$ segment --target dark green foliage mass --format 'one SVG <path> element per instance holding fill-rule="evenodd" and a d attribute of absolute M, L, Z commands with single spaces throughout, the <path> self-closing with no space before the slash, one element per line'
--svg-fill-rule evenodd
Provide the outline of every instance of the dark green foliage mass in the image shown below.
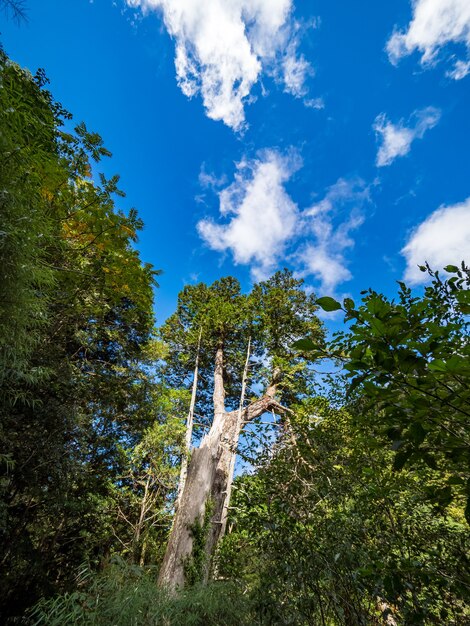
<path fill-rule="evenodd" d="M 168 523 L 156 518 L 175 486 L 174 466 L 179 454 L 180 431 L 176 422 L 170 436 L 164 421 L 170 403 L 174 409 L 181 399 L 176 392 L 169 396 L 153 377 L 151 364 L 161 357 L 154 339 L 153 294 L 156 272 L 141 262 L 133 244 L 142 225 L 134 209 L 127 215 L 117 209 L 113 199 L 120 196 L 117 177 L 95 183 L 91 175 L 91 162 L 109 154 L 98 135 L 88 132 L 83 123 L 70 133 L 63 130 L 71 118 L 45 89 L 44 74 L 33 77 L 13 63 L 2 53 L 0 59 L 0 343 L 0 537 L 1 553 L 0 578 L 2 614 L 19 614 L 24 606 L 72 581 L 77 566 L 86 560 L 98 565 L 117 545 L 131 545 L 146 560 L 142 542 L 149 526 L 162 533 Z M 142 454 L 142 441 L 153 437 L 154 454 L 169 473 L 163 485 L 157 484 L 147 456 Z M 152 500 L 152 523 L 147 512 L 139 526 L 132 517 L 139 518 L 143 495 Z M 160 458 L 157 453 L 158 427 L 167 429 Z M 138 479 L 131 478 L 136 462 L 140 466 Z"/>
<path fill-rule="evenodd" d="M 233 277 L 222 278 L 209 286 L 202 283 L 185 287 L 179 295 L 177 309 L 161 328 L 161 336 L 168 349 L 164 376 L 168 384 L 174 387 L 183 387 L 191 383 L 197 345 L 201 334 L 201 343 L 199 367 L 201 374 L 197 397 L 196 412 L 199 421 L 203 421 L 212 414 L 213 373 L 215 352 L 219 343 L 224 347 L 224 380 L 226 387 L 226 403 L 229 410 L 239 407 L 243 368 L 249 339 L 251 347 L 251 355 L 247 397 L 256 396 L 256 389 L 264 388 L 270 383 L 273 371 L 280 370 L 283 374 L 279 386 L 281 400 L 287 403 L 307 391 L 312 376 L 305 359 L 293 347 L 293 343 L 301 337 L 307 336 L 320 345 L 324 336 L 324 329 L 315 314 L 316 308 L 314 296 L 305 294 L 302 280 L 294 278 L 290 270 L 276 272 L 270 279 L 255 285 L 249 294 L 242 294 L 239 282 Z"/>
<path fill-rule="evenodd" d="M 292 419 L 290 436 L 280 443 L 274 458 L 269 453 L 255 474 L 237 479 L 231 519 L 232 533 L 225 538 L 219 554 L 220 574 L 236 580 L 250 589 L 257 615 L 263 624 L 340 625 L 384 624 L 388 612 L 400 624 L 466 624 L 469 618 L 468 605 L 470 586 L 468 551 L 470 544 L 462 509 L 451 507 L 445 514 L 435 511 L 428 499 L 426 483 L 432 473 L 430 469 L 394 471 L 392 465 L 394 452 L 390 450 L 385 437 L 358 426 L 349 412 L 330 408 L 328 400 L 320 398 L 304 402 Z"/>
<path fill-rule="evenodd" d="M 438 273 L 423 265 L 422 270 L 429 273 L 432 280 L 421 296 L 415 295 L 404 283 L 400 283 L 399 297 L 397 303 L 371 290 L 364 292 L 362 305 L 357 308 L 352 300 L 344 300 L 345 321 L 352 321 L 349 331 L 337 335 L 331 345 L 331 354 L 342 360 L 349 379 L 347 387 L 350 400 L 361 414 L 361 421 L 387 436 L 395 453 L 393 466 L 397 471 L 404 467 L 423 467 L 423 478 L 429 498 L 438 508 L 444 509 L 454 500 L 461 503 L 466 496 L 466 518 L 470 522 L 470 350 L 469 328 L 470 298 L 470 271 L 463 262 L 461 267 L 447 266 L 450 277 L 443 281 Z M 432 469 L 428 480 L 424 467 Z"/>

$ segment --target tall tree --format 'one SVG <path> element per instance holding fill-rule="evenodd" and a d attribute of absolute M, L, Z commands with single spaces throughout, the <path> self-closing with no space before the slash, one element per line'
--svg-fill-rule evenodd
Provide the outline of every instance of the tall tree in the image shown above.
<path fill-rule="evenodd" d="M 0 577 L 2 618 L 73 579 L 75 567 L 86 560 L 97 563 L 113 548 L 114 538 L 107 532 L 113 512 L 107 504 L 127 467 L 127 450 L 136 446 L 156 421 L 164 419 L 155 402 L 154 354 L 151 349 L 154 326 L 153 293 L 156 272 L 141 261 L 134 245 L 141 222 L 134 209 L 125 214 L 114 205 L 123 194 L 117 189 L 118 178 L 92 177 L 92 164 L 108 154 L 100 137 L 81 124 L 69 133 L 62 126 L 71 119 L 45 88 L 46 80 L 42 71 L 34 77 L 0 54 L 0 280 Z"/>
<path fill-rule="evenodd" d="M 304 294 L 301 281 L 294 279 L 288 271 L 276 273 L 270 280 L 255 286 L 250 295 L 242 295 L 238 281 L 227 277 L 209 286 L 202 284 L 185 288 L 180 295 L 176 312 L 162 328 L 162 337 L 168 344 L 167 379 L 174 384 L 182 384 L 191 375 L 192 355 L 196 346 L 200 346 L 198 369 L 200 384 L 197 389 L 196 414 L 207 430 L 199 446 L 191 452 L 185 485 L 179 500 L 159 578 L 161 584 L 174 588 L 209 576 L 212 556 L 224 529 L 237 444 L 241 427 L 269 411 L 283 415 L 289 410 L 282 402 L 289 402 L 307 389 L 311 375 L 305 363 L 289 346 L 303 334 L 318 342 L 322 336 L 321 326 L 315 315 L 314 297 Z M 251 396 L 250 401 L 244 406 L 245 394 Z M 260 387 L 265 392 L 253 396 Z"/>

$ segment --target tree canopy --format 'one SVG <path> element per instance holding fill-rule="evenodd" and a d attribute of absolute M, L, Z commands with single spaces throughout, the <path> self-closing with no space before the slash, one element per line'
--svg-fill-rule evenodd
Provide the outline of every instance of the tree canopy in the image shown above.
<path fill-rule="evenodd" d="M 346 299 L 342 306 L 335 302 L 332 307 L 345 310 L 345 322 L 352 321 L 349 331 L 338 333 L 331 344 L 331 356 L 343 360 L 348 379 L 347 391 L 351 401 L 361 407 L 364 422 L 373 426 L 380 423 L 380 431 L 387 435 L 395 452 L 394 466 L 398 471 L 405 466 L 427 465 L 438 480 L 430 479 L 426 486 L 430 500 L 445 508 L 455 498 L 467 497 L 465 513 L 470 524 L 470 443 L 468 432 L 470 413 L 470 344 L 469 340 L 470 286 L 470 271 L 463 262 L 461 268 L 452 265 L 445 267 L 450 277 L 443 280 L 438 272 L 423 265 L 422 271 L 428 272 L 432 280 L 420 297 L 400 281 L 397 303 L 371 290 L 366 291 L 361 306 L 356 307 L 353 301 Z M 306 343 L 303 348 L 314 348 Z"/>
<path fill-rule="evenodd" d="M 133 447 L 157 436 L 159 420 L 166 429 L 168 405 L 177 406 L 179 395 L 165 393 L 155 378 L 151 364 L 160 358 L 154 334 L 153 289 L 157 272 L 141 261 L 134 245 L 141 222 L 133 209 L 127 215 L 116 207 L 114 198 L 121 198 L 117 178 L 93 177 L 93 165 L 108 154 L 99 135 L 89 132 L 83 123 L 71 130 L 71 118 L 45 88 L 46 80 L 42 71 L 34 77 L 10 61 L 3 52 L 0 59 L 0 179 L 1 195 L 0 260 L 2 289 L 0 307 L 0 417 L 1 513 L 0 518 L 2 610 L 7 615 L 59 585 L 73 580 L 75 567 L 88 560 L 97 564 L 118 545 L 128 543 L 131 526 L 121 519 L 132 517 L 142 487 L 137 485 L 130 501 L 126 491 L 127 477 L 139 454 L 141 469 L 149 463 Z M 162 449 L 160 468 L 174 465 L 180 442 L 176 422 L 173 438 Z M 166 479 L 158 510 L 165 510 L 167 493 L 174 491 L 174 482 Z"/>
<path fill-rule="evenodd" d="M 183 287 L 174 312 L 158 329 L 155 318 L 154 293 L 158 272 L 140 258 L 136 243 L 143 224 L 135 209 L 124 211 L 118 177 L 99 174 L 100 160 L 111 156 L 100 136 L 72 118 L 51 96 L 43 70 L 33 76 L 0 53 L 0 72 L 0 611 L 2 623 L 123 625 L 309 625 L 330 626 L 464 624 L 469 622 L 468 530 L 470 493 L 468 419 L 470 415 L 469 356 L 470 273 L 466 264 L 446 266 L 445 275 L 424 265 L 431 282 L 420 292 L 400 282 L 397 299 L 366 289 L 360 303 L 312 295 L 291 271 L 282 270 L 244 292 L 234 276 Z M 317 311 L 344 312 L 344 328 L 329 339 Z M 234 478 L 237 455 L 242 447 L 250 466 Z M 317 363 L 326 358 L 337 367 L 327 374 Z"/>

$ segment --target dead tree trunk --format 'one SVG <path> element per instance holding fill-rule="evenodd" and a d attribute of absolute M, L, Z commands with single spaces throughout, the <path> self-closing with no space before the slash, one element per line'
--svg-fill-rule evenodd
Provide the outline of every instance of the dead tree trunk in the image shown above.
<path fill-rule="evenodd" d="M 202 335 L 202 327 L 199 333 L 193 380 L 190 404 L 186 425 L 185 442 L 185 452 L 182 459 L 180 473 L 180 478 L 178 488 L 178 492 L 176 500 L 175 509 L 178 509 L 186 481 L 188 471 L 188 467 L 193 431 L 194 413 L 198 380 L 199 358 Z"/>
<path fill-rule="evenodd" d="M 175 516 L 166 551 L 159 575 L 159 584 L 174 589 L 181 587 L 195 574 L 199 580 L 207 580 L 209 574 L 211 562 L 216 546 L 224 531 L 224 513 L 228 505 L 227 498 L 236 452 L 234 445 L 238 440 L 242 424 L 252 420 L 268 411 L 284 412 L 284 408 L 275 399 L 278 374 L 273 377 L 273 381 L 263 396 L 241 410 L 225 411 L 225 393 L 223 375 L 223 345 L 219 344 L 215 359 L 213 400 L 214 412 L 212 426 L 198 448 L 192 451 L 185 484 Z"/>
<path fill-rule="evenodd" d="M 247 381 L 251 349 L 251 336 L 248 342 L 247 353 L 242 378 L 242 383 L 239 408 L 237 418 L 236 428 L 234 430 L 234 437 L 233 441 L 229 442 L 231 449 L 234 453 L 231 457 L 230 461 L 230 465 L 227 478 L 227 483 L 224 506 L 221 517 L 221 521 L 220 536 L 223 537 L 225 533 L 227 524 L 229 507 L 233 482 L 238 442 L 241 430 L 243 425 L 242 421 L 243 415 L 243 408 L 245 400 L 246 386 Z"/>

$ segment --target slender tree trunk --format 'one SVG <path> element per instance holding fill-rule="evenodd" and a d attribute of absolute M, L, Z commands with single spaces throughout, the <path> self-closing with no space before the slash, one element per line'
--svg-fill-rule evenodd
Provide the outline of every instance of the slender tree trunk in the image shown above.
<path fill-rule="evenodd" d="M 139 564 L 143 566 L 143 556 L 145 549 L 139 545 L 144 527 L 145 523 L 145 517 L 149 509 L 149 498 L 150 476 L 148 474 L 145 484 L 141 504 L 138 522 L 133 527 L 134 531 L 133 546 L 133 554 L 135 560 L 139 559 Z"/>
<path fill-rule="evenodd" d="M 244 409 L 226 412 L 225 407 L 225 393 L 223 377 L 223 345 L 219 344 L 215 357 L 213 402 L 214 408 L 214 415 L 211 429 L 203 439 L 199 448 L 193 450 L 188 467 L 186 480 L 175 516 L 166 551 L 159 575 L 159 584 L 174 589 L 185 585 L 185 570 L 192 566 L 200 566 L 199 576 L 201 580 L 207 580 L 214 551 L 224 529 L 223 516 L 227 506 L 227 493 L 236 452 L 232 444 L 238 440 L 242 424 L 255 418 L 270 410 L 285 411 L 275 399 L 277 376 L 261 398 L 253 402 Z M 204 530 L 204 542 L 200 544 L 202 530 Z M 195 541 L 195 534 L 200 537 Z M 196 533 L 196 527 L 200 530 Z"/>
<path fill-rule="evenodd" d="M 142 543 L 142 547 L 139 562 L 140 567 L 142 567 L 145 565 L 145 561 L 147 548 L 147 542 L 148 534 L 146 534 Z"/>
<path fill-rule="evenodd" d="M 377 605 L 382 614 L 383 622 L 385 626 L 397 626 L 397 621 L 395 620 L 394 613 L 391 608 L 389 604 L 381 597 L 377 597 Z"/>
<path fill-rule="evenodd" d="M 248 376 L 249 362 L 251 354 L 251 336 L 248 342 L 247 353 L 242 378 L 242 385 L 240 397 L 240 403 L 237 418 L 237 423 L 235 428 L 233 441 L 227 442 L 232 452 L 227 480 L 227 484 L 224 507 L 221 518 L 221 524 L 220 535 L 222 538 L 225 534 L 227 523 L 229 506 L 230 502 L 236 459 L 236 455 L 240 433 L 242 428 L 242 424 L 243 406 L 245 401 L 246 385 Z"/>
<path fill-rule="evenodd" d="M 141 508 L 138 522 L 137 523 L 135 531 L 135 544 L 138 545 L 143 527 L 144 523 L 145 516 L 148 509 L 148 502 L 147 504 L 149 488 L 150 480 L 150 476 L 147 476 L 147 480 L 146 480 L 144 489 L 144 493 L 141 504 Z"/>
<path fill-rule="evenodd" d="M 194 413 L 196 398 L 198 379 L 199 358 L 202 335 L 202 327 L 199 334 L 193 379 L 191 398 L 186 425 L 185 444 L 185 453 L 182 459 L 178 489 L 178 492 L 175 505 L 175 509 L 178 509 L 186 481 L 188 470 L 188 464 L 191 448 L 194 418 Z"/>

